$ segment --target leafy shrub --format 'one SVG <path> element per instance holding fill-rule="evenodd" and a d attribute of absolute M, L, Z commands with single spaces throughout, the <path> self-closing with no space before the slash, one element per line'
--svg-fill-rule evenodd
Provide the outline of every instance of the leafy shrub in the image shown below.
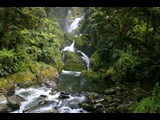
<path fill-rule="evenodd" d="M 160 98 L 160 88 L 159 83 L 157 83 L 154 88 L 152 92 L 152 96 L 150 97 L 145 98 L 140 101 L 141 102 L 136 102 L 131 106 L 130 111 L 130 112 L 137 113 L 154 113 L 159 112 L 160 108 L 160 100 L 159 102 Z"/>
<path fill-rule="evenodd" d="M 2 77 L 3 76 L 7 76 L 12 73 L 17 72 L 19 68 L 19 62 L 15 53 L 13 50 L 8 50 L 4 49 L 0 51 L 0 76 Z"/>

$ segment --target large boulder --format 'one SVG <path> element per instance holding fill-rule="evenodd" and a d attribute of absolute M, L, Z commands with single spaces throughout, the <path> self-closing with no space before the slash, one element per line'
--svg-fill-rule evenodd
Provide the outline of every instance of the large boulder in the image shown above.
<path fill-rule="evenodd" d="M 87 69 L 86 68 L 86 64 L 84 60 L 77 54 L 73 52 L 68 52 L 68 50 L 65 54 L 64 63 L 64 68 L 62 69 L 72 71 L 79 71 Z"/>
<path fill-rule="evenodd" d="M 6 97 L 4 95 L 0 95 L 0 102 L 4 101 L 5 99 L 6 101 Z"/>
<path fill-rule="evenodd" d="M 52 80 L 53 81 L 48 80 L 44 82 L 44 85 L 48 87 L 49 88 L 56 88 L 57 86 L 56 82 Z"/>
<path fill-rule="evenodd" d="M 8 105 L 14 109 L 18 109 L 20 106 L 22 101 L 23 102 L 25 99 L 17 95 L 14 95 L 12 96 L 7 97 L 7 99 Z"/>
<path fill-rule="evenodd" d="M 146 96 L 147 93 L 145 92 L 146 91 L 141 88 L 137 88 L 139 87 L 132 89 L 131 92 L 132 97 L 135 96 L 133 97 L 139 101 Z"/>
<path fill-rule="evenodd" d="M 94 109 L 93 105 L 89 104 L 84 102 L 85 103 L 81 103 L 79 104 L 80 106 L 81 107 L 86 110 L 90 111 L 94 111 Z"/>
<path fill-rule="evenodd" d="M 54 109 L 50 109 L 48 110 L 47 110 L 41 113 L 59 113 L 59 111 Z"/>
<path fill-rule="evenodd" d="M 62 91 L 60 94 L 59 99 L 63 99 L 70 98 L 69 94 L 65 92 Z"/>
<path fill-rule="evenodd" d="M 12 112 L 10 111 L 12 111 L 11 107 L 7 106 L 9 105 L 4 104 L 0 104 L 0 113 Z"/>

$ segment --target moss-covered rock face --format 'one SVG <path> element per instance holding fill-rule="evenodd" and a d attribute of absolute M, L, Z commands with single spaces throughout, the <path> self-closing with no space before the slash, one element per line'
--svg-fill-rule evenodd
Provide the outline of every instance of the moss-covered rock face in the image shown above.
<path fill-rule="evenodd" d="M 65 64 L 63 69 L 66 70 L 74 71 L 78 71 L 85 70 L 86 69 L 86 65 L 82 58 L 80 56 L 73 52 L 68 52 L 68 50 L 65 54 L 64 64 L 65 62 Z"/>
<path fill-rule="evenodd" d="M 32 86 L 41 85 L 43 83 L 44 83 L 48 80 L 52 80 L 56 82 L 58 77 L 59 77 L 58 74 L 58 70 L 52 66 L 45 64 L 46 63 L 35 62 L 35 63 L 30 65 L 30 69 L 29 69 L 25 71 L 18 72 L 14 74 L 7 77 L 4 77 L 0 78 L 0 92 L 4 93 L 8 94 L 7 93 L 11 88 L 15 88 L 15 86 L 20 87 L 21 89 L 21 87 L 25 88 L 34 85 Z"/>
<path fill-rule="evenodd" d="M 75 38 L 74 36 L 67 32 L 65 33 L 64 34 L 64 42 L 65 40 L 63 48 L 65 46 L 71 45 L 71 44 Z"/>
<path fill-rule="evenodd" d="M 91 56 L 92 53 L 93 55 L 94 49 L 94 48 L 92 44 L 91 45 L 91 40 L 89 39 L 87 35 L 78 35 L 75 40 L 75 45 L 77 49 L 82 51 L 89 56 Z"/>

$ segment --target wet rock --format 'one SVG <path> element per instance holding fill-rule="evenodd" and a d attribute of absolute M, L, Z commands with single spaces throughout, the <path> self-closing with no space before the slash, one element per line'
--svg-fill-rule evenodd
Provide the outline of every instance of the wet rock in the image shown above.
<path fill-rule="evenodd" d="M 70 94 L 64 91 L 63 91 L 59 94 L 62 95 L 68 95 Z"/>
<path fill-rule="evenodd" d="M 112 107 L 107 108 L 105 111 L 105 113 L 115 113 L 116 112 L 116 108 L 112 106 Z"/>
<path fill-rule="evenodd" d="M 5 104 L 0 104 L 0 113 L 2 113 L 11 112 L 12 110 L 12 108 Z"/>
<path fill-rule="evenodd" d="M 105 109 L 106 110 L 107 109 L 103 108 L 97 108 L 95 111 L 95 113 L 106 113 Z"/>
<path fill-rule="evenodd" d="M 93 92 L 88 94 L 88 98 L 89 100 L 94 102 L 95 99 L 99 99 L 100 97 L 100 95 L 96 93 Z"/>
<path fill-rule="evenodd" d="M 114 103 L 111 103 L 107 106 L 110 107 L 116 107 L 121 103 L 112 102 Z"/>
<path fill-rule="evenodd" d="M 139 88 L 135 88 L 131 91 L 131 95 L 135 97 L 134 98 L 138 99 L 139 100 L 140 100 L 146 96 L 146 93 L 143 89 Z"/>
<path fill-rule="evenodd" d="M 20 107 L 22 101 L 26 100 L 25 99 L 17 95 L 15 95 L 7 97 L 7 99 L 8 105 L 14 109 L 16 109 Z"/>
<path fill-rule="evenodd" d="M 6 101 L 6 97 L 4 95 L 0 95 L 0 102 L 4 101 L 5 99 Z"/>
<path fill-rule="evenodd" d="M 61 99 L 65 99 L 70 98 L 70 96 L 62 94 L 57 98 Z"/>
<path fill-rule="evenodd" d="M 119 99 L 115 98 L 112 100 L 115 102 L 119 102 L 117 103 L 123 102 Z"/>
<path fill-rule="evenodd" d="M 105 96 L 104 99 L 104 100 L 109 103 L 114 99 L 110 96 Z"/>
<path fill-rule="evenodd" d="M 81 95 L 85 95 L 81 93 L 73 93 L 71 94 L 73 97 L 77 97 L 75 96 L 80 97 Z M 69 95 L 69 94 L 68 93 L 68 95 Z"/>
<path fill-rule="evenodd" d="M 7 96 L 11 96 L 15 94 L 15 87 L 14 86 L 10 88 L 7 90 Z"/>
<path fill-rule="evenodd" d="M 48 81 L 50 80 L 46 81 L 45 81 L 44 85 L 49 88 L 56 88 L 57 86 L 56 82 L 52 80 L 53 81 Z"/>
<path fill-rule="evenodd" d="M 117 111 L 119 111 L 121 113 L 127 113 L 129 108 L 131 104 L 129 103 L 127 104 L 122 104 L 117 107 Z"/>
<path fill-rule="evenodd" d="M 87 103 L 80 103 L 79 105 L 84 109 L 90 111 L 94 110 L 93 106 Z"/>
<path fill-rule="evenodd" d="M 94 108 L 102 108 L 104 106 L 100 103 L 98 103 L 94 105 Z"/>
<path fill-rule="evenodd" d="M 83 110 L 79 110 L 80 113 L 84 113 Z"/>
<path fill-rule="evenodd" d="M 52 91 L 48 94 L 51 95 L 56 95 L 57 93 L 57 91 Z"/>
<path fill-rule="evenodd" d="M 41 95 L 38 97 L 43 98 L 47 98 L 47 95 Z"/>
<path fill-rule="evenodd" d="M 23 113 L 28 113 L 36 109 L 41 107 L 42 104 L 43 106 L 43 101 L 45 100 L 41 99 L 41 100 L 36 99 L 36 100 L 31 102 L 27 105 L 25 107 L 23 111 Z M 41 102 L 42 102 L 42 103 L 41 104 Z M 45 102 L 45 104 L 46 104 L 46 103 Z"/>
<path fill-rule="evenodd" d="M 99 99 L 95 101 L 96 103 L 103 102 L 104 101 L 103 97 L 102 99 Z"/>
<path fill-rule="evenodd" d="M 123 89 L 119 87 L 115 87 L 115 90 L 120 91 Z"/>
<path fill-rule="evenodd" d="M 116 92 L 116 90 L 114 89 L 107 89 L 109 90 L 105 90 L 104 93 L 107 95 L 115 94 Z"/>
<path fill-rule="evenodd" d="M 50 109 L 51 110 L 47 110 L 41 113 L 59 113 L 59 111 L 58 110 Z"/>
<path fill-rule="evenodd" d="M 67 105 L 73 109 L 78 109 L 79 107 L 77 103 L 72 104 L 74 103 L 70 103 Z"/>
<path fill-rule="evenodd" d="M 45 100 L 40 101 L 39 102 L 38 101 L 39 105 L 44 105 L 48 102 Z"/>

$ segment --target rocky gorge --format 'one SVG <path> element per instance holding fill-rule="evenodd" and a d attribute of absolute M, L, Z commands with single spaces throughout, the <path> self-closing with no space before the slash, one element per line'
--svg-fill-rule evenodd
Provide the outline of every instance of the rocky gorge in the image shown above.
<path fill-rule="evenodd" d="M 16 8 L 17 7 L 8 9 L 2 8 L 0 10 L 5 18 L 0 23 L 3 27 L 0 30 L 0 54 L 0 113 L 111 113 L 154 112 L 159 112 L 159 108 L 160 88 L 158 83 L 159 75 L 159 46 L 158 27 L 158 23 L 155 17 L 158 13 L 159 8 L 148 8 L 144 9 L 138 8 L 125 8 L 81 7 L 42 7 L 30 8 L 26 7 Z M 7 17 L 10 23 L 4 23 Z M 144 12 L 152 15 L 149 18 Z"/>

